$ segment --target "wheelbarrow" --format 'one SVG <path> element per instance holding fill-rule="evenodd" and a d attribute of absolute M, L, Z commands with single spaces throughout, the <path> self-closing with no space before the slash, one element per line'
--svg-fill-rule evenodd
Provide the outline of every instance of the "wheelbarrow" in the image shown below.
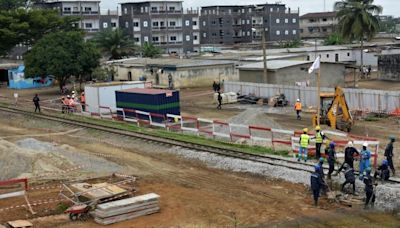
<path fill-rule="evenodd" d="M 75 205 L 68 208 L 64 213 L 68 213 L 71 221 L 76 221 L 78 220 L 85 221 L 90 217 L 89 212 L 91 208 L 87 205 L 85 204 L 81 204 L 79 205 Z"/>

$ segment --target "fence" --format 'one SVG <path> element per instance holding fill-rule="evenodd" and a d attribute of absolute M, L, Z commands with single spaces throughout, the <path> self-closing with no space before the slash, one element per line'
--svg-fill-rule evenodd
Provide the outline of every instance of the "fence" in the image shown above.
<path fill-rule="evenodd" d="M 317 102 L 317 87 L 303 87 L 280 85 L 254 83 L 240 82 L 233 82 L 229 81 L 224 83 L 224 91 L 229 92 L 237 92 L 243 95 L 253 94 L 257 96 L 266 97 L 270 97 L 282 92 L 289 101 L 293 102 L 299 98 L 305 106 L 316 106 Z M 396 109 L 400 109 L 400 91 L 387 91 L 363 89 L 352 89 L 346 88 L 344 91 L 348 105 L 351 110 L 360 110 L 370 112 L 389 113 L 394 113 Z M 334 92 L 334 88 L 329 88 L 323 87 L 320 92 Z"/>

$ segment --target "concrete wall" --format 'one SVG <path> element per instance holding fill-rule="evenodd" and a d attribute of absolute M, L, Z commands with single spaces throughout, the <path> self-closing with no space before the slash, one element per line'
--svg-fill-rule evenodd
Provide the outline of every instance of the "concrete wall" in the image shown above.
<path fill-rule="evenodd" d="M 158 73 L 159 85 L 166 86 L 168 85 L 168 75 L 171 74 L 173 78 L 174 88 L 207 86 L 211 86 L 214 80 L 216 81 L 221 80 L 238 81 L 238 72 L 232 63 L 227 65 L 217 65 L 206 67 L 179 68 L 175 70 L 163 70 L 163 73 Z M 150 70 L 143 67 L 136 67 L 116 66 L 115 69 L 117 73 L 114 79 L 115 81 L 124 80 L 122 81 L 128 80 L 129 71 L 131 73 L 133 81 L 138 80 L 142 76 L 146 76 L 148 81 L 152 81 L 155 85 L 157 81 L 156 76 L 157 69 L 153 69 L 153 74 L 151 74 Z"/>
<path fill-rule="evenodd" d="M 395 54 L 397 55 L 385 55 L 379 56 L 378 65 L 379 73 L 380 71 L 379 77 L 381 80 L 400 81 L 400 54 Z"/>
<path fill-rule="evenodd" d="M 239 69 L 239 81 L 243 82 L 266 83 L 271 84 L 288 85 L 296 86 L 296 82 L 304 82 L 308 81 L 310 83 L 309 86 L 316 86 L 315 74 L 308 74 L 309 64 L 300 65 L 285 68 L 275 71 L 268 71 L 268 81 L 266 82 L 263 79 L 263 70 L 245 70 Z M 346 70 L 344 65 L 340 64 L 322 64 L 321 81 L 321 86 L 328 87 L 345 86 L 345 80 Z"/>

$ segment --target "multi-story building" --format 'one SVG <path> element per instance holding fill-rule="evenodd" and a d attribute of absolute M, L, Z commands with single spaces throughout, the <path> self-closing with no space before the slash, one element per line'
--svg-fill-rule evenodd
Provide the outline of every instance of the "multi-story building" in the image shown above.
<path fill-rule="evenodd" d="M 106 13 L 101 13 L 100 18 L 100 30 L 113 29 L 119 28 L 119 17 L 118 10 L 114 11 L 109 10 L 108 9 Z"/>
<path fill-rule="evenodd" d="M 298 9 L 294 11 L 282 4 L 262 4 L 264 5 L 226 6 L 207 6 L 201 8 L 200 24 L 201 40 L 201 44 L 218 44 L 231 45 L 237 43 L 261 42 L 262 38 L 262 34 L 265 30 L 266 41 L 283 41 L 299 39 L 299 14 Z"/>
<path fill-rule="evenodd" d="M 100 0 L 46 0 L 38 2 L 33 6 L 37 7 L 55 9 L 59 11 L 62 16 L 77 16 L 82 19 L 75 25 L 86 31 L 88 36 L 91 36 L 91 34 L 100 31 Z"/>
<path fill-rule="evenodd" d="M 336 17 L 336 12 L 318 12 L 316 13 L 309 13 L 304 15 L 300 17 L 300 33 L 301 37 L 306 39 L 309 38 L 325 38 L 334 33 L 336 28 L 338 24 L 338 20 Z"/>
<path fill-rule="evenodd" d="M 126 31 L 134 40 L 136 44 L 141 45 L 147 42 L 151 43 L 165 50 L 166 53 L 182 53 L 195 52 L 199 51 L 200 39 L 198 10 L 183 10 L 182 1 L 178 0 L 145 0 L 143 1 L 121 3 L 121 8 L 122 12 L 120 18 L 120 27 Z"/>

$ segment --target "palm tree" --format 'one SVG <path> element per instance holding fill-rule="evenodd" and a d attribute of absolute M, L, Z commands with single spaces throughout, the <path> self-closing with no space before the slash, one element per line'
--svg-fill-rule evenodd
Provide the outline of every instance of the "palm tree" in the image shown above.
<path fill-rule="evenodd" d="M 97 33 L 93 40 L 99 48 L 105 55 L 109 57 L 110 60 L 117 59 L 121 59 L 126 56 L 134 55 L 137 48 L 133 41 L 129 37 L 125 35 L 121 29 L 108 29 Z"/>
<path fill-rule="evenodd" d="M 374 5 L 374 0 L 342 0 L 334 3 L 334 7 L 337 12 L 337 17 L 339 20 L 339 31 L 343 38 L 350 40 L 360 40 L 361 46 L 361 68 L 364 64 L 363 58 L 364 39 L 370 40 L 378 32 L 379 28 L 379 21 L 376 16 L 382 12 L 382 7 L 378 5 Z"/>

